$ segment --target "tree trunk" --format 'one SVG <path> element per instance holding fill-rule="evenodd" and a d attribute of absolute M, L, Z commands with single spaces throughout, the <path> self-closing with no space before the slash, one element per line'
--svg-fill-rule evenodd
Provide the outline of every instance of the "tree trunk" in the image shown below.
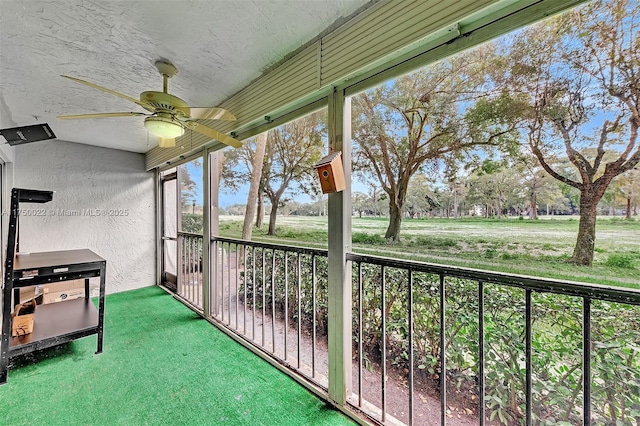
<path fill-rule="evenodd" d="M 242 236 L 241 238 L 245 240 L 251 240 L 253 219 L 256 213 L 256 207 L 262 171 L 267 137 L 267 133 L 265 132 L 256 136 L 256 150 L 254 155 L 252 169 L 249 193 L 248 195 L 243 226 Z"/>
<path fill-rule="evenodd" d="M 530 194 L 530 198 L 529 203 L 530 203 L 529 210 L 529 219 L 533 219 L 531 220 L 537 219 L 537 195 L 534 191 Z"/>
<path fill-rule="evenodd" d="M 279 202 L 279 200 L 273 200 L 272 198 L 271 203 L 272 205 L 269 217 L 269 225 L 267 234 L 272 236 L 275 235 L 276 222 L 277 210 L 277 206 Z"/>
<path fill-rule="evenodd" d="M 402 216 L 402 211 L 401 213 L 402 206 L 398 206 L 395 202 L 389 202 L 389 208 L 390 218 L 388 228 L 385 235 L 385 239 L 390 240 L 394 242 L 400 242 L 400 231 Z"/>
<path fill-rule="evenodd" d="M 580 198 L 580 213 L 579 228 L 576 243 L 573 254 L 568 260 L 569 263 L 573 263 L 577 265 L 587 266 L 591 266 L 593 261 L 595 241 L 596 220 L 597 206 L 599 198 L 589 193 L 583 192 Z"/>
<path fill-rule="evenodd" d="M 256 221 L 256 228 L 261 228 L 263 222 L 264 212 L 264 194 L 261 188 L 258 192 L 257 200 Z"/>
<path fill-rule="evenodd" d="M 455 219 L 459 218 L 458 211 L 459 206 L 458 205 L 457 190 L 455 190 L 454 193 L 454 198 L 453 215 Z M 447 217 L 449 217 L 449 213 L 447 210 Z"/>
<path fill-rule="evenodd" d="M 631 198 L 627 198 L 626 216 L 626 219 L 631 219 Z"/>

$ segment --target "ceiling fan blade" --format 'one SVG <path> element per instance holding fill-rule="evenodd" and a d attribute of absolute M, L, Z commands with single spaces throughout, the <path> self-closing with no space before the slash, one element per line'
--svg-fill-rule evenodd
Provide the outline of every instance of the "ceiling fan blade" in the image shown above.
<path fill-rule="evenodd" d="M 242 142 L 216 130 L 202 124 L 195 122 L 191 121 L 189 127 L 193 130 L 205 135 L 211 138 L 219 141 L 225 144 L 233 147 L 238 148 L 242 147 Z"/>
<path fill-rule="evenodd" d="M 117 117 L 130 116 L 145 116 L 149 115 L 144 113 L 138 112 L 114 112 L 112 113 L 99 113 L 87 114 L 65 115 L 61 115 L 56 118 L 61 119 L 80 119 L 101 118 Z"/>
<path fill-rule="evenodd" d="M 162 148 L 171 148 L 175 146 L 175 139 L 173 138 L 159 138 L 159 147 Z"/>
<path fill-rule="evenodd" d="M 190 115 L 192 119 L 201 119 L 222 120 L 235 121 L 236 117 L 228 111 L 222 108 L 212 108 L 190 107 Z"/>
<path fill-rule="evenodd" d="M 130 101 L 135 103 L 150 111 L 154 111 L 154 109 L 149 103 L 142 102 L 138 99 L 129 96 L 112 90 L 96 84 L 80 79 L 66 75 L 62 75 L 62 77 L 66 78 L 79 83 L 99 90 Z"/>

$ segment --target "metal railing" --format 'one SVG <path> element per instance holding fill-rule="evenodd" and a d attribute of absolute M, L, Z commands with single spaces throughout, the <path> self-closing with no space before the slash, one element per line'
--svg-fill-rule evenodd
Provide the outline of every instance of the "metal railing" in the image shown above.
<path fill-rule="evenodd" d="M 454 424 L 459 417 L 478 424 L 576 424 L 640 425 L 640 291 L 634 290 L 453 267 L 350 253 L 346 256 L 353 270 L 353 393 L 347 402 L 380 424 Z M 212 251 L 211 312 L 204 314 L 321 388 L 328 389 L 327 333 L 328 329 L 327 251 L 215 237 L 211 241 Z M 197 308 L 202 302 L 202 235 L 179 233 L 180 260 L 178 294 Z"/>
<path fill-rule="evenodd" d="M 350 403 L 383 424 L 399 422 L 411 425 L 423 423 L 435 410 L 443 425 L 464 416 L 480 424 L 550 424 L 551 419 L 569 424 L 640 424 L 640 291 L 383 258 L 350 253 L 347 258 L 353 262 L 354 344 L 357 366 Z M 424 390 L 430 387 L 439 388 L 439 395 L 432 397 Z M 362 383 L 376 384 L 375 391 Z"/>
<path fill-rule="evenodd" d="M 203 265 L 203 235 L 185 232 L 178 232 L 178 273 L 177 294 L 192 305 L 197 309 L 202 310 L 203 296 Z"/>
<path fill-rule="evenodd" d="M 217 237 L 212 240 L 212 251 L 214 255 L 212 302 L 211 315 L 221 324 L 325 390 L 328 386 L 327 341 L 327 251 L 314 249 L 253 242 Z M 317 270 L 323 270 L 324 274 L 318 274 Z"/>

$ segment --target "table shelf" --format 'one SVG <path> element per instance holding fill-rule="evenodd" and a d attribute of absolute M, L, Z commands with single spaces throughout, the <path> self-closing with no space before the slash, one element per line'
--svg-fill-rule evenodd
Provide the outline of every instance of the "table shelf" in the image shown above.
<path fill-rule="evenodd" d="M 72 300 L 42 305 L 38 305 L 35 312 L 35 319 L 33 332 L 25 335 L 11 338 L 9 346 L 10 357 L 53 346 L 96 333 L 99 323 L 99 312 L 91 301 L 83 298 Z"/>

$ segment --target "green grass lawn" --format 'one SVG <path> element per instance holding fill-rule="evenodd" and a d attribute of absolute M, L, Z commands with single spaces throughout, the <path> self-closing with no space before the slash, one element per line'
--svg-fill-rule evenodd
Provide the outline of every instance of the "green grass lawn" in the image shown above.
<path fill-rule="evenodd" d="M 338 412 L 333 410 L 291 378 L 251 352 L 203 319 L 158 287 L 154 286 L 110 295 L 106 299 L 104 352 L 95 356 L 96 338 L 89 337 L 12 359 L 8 382 L 0 387 L 0 424 L 5 426 L 146 425 L 244 425 L 252 426 L 291 425 L 333 425 L 348 426 L 356 424 Z"/>
<path fill-rule="evenodd" d="M 594 263 L 592 267 L 582 267 L 568 264 L 564 261 L 571 255 L 577 234 L 578 218 L 557 216 L 538 220 L 510 218 L 498 219 L 471 218 L 457 219 L 403 219 L 400 243 L 389 243 L 383 238 L 389 221 L 385 218 L 352 218 L 353 248 L 355 252 L 489 270 L 636 288 L 640 289 L 640 220 L 627 220 L 619 218 L 599 218 L 597 224 Z M 277 221 L 276 237 L 266 235 L 267 224 L 260 229 L 254 229 L 253 239 L 259 241 L 327 248 L 327 217 L 280 216 Z M 220 221 L 220 235 L 239 239 L 241 234 L 242 216 L 221 216 Z"/>

